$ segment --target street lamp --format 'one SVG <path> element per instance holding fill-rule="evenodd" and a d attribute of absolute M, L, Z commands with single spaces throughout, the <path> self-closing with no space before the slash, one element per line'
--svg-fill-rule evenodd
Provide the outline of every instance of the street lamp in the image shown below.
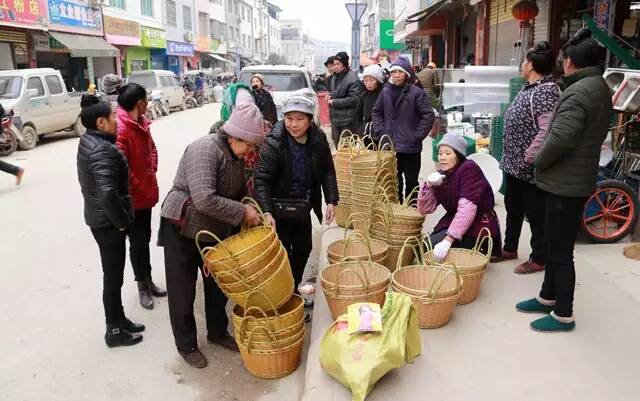
<path fill-rule="evenodd" d="M 347 3 L 345 4 L 347 11 L 348 11 L 352 21 L 352 43 L 351 50 L 352 68 L 357 71 L 359 69 L 360 61 L 359 63 L 360 49 L 360 21 L 363 15 L 367 8 L 367 5 L 364 3 L 360 3 L 356 0 L 356 3 Z"/>

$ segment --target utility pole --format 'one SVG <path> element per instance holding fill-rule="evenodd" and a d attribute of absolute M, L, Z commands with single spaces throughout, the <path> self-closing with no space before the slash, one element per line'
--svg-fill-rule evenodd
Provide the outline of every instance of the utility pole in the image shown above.
<path fill-rule="evenodd" d="M 351 57 L 352 68 L 357 72 L 360 65 L 359 61 L 360 51 L 360 21 L 368 6 L 364 3 L 360 3 L 356 0 L 356 3 L 346 3 L 345 5 L 352 21 L 352 34 Z"/>

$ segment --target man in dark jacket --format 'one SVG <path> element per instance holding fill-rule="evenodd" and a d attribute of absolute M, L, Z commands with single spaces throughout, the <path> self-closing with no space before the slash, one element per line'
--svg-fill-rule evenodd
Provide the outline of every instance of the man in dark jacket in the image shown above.
<path fill-rule="evenodd" d="M 404 199 L 418 184 L 418 177 L 421 166 L 422 143 L 431 130 L 434 122 L 434 115 L 430 100 L 422 88 L 410 83 L 413 74 L 410 62 L 405 57 L 398 57 L 390 67 L 391 75 L 391 83 L 385 86 L 373 110 L 373 124 L 374 138 L 379 138 L 383 135 L 389 135 L 397 152 L 399 195 L 399 199 Z"/>
<path fill-rule="evenodd" d="M 565 90 L 560 98 L 547 136 L 534 162 L 536 185 L 546 193 L 546 227 L 547 261 L 543 285 L 538 297 L 517 304 L 518 311 L 550 313 L 550 315 L 531 323 L 531 329 L 547 332 L 572 330 L 575 326 L 573 314 L 573 303 L 575 283 L 575 270 L 573 255 L 575 242 L 586 200 L 595 191 L 601 147 L 606 136 L 612 113 L 611 93 L 599 67 L 604 52 L 600 45 L 592 38 L 590 30 L 580 30 L 564 49 Z"/>
<path fill-rule="evenodd" d="M 328 103 L 330 107 L 330 116 L 332 128 L 332 138 L 335 146 L 337 147 L 341 133 L 345 130 L 354 130 L 353 121 L 354 114 L 362 89 L 362 85 L 356 73 L 349 68 L 349 57 L 346 52 L 339 52 L 335 57 L 333 64 L 333 73 L 329 79 L 327 84 L 327 88 L 329 92 Z"/>
<path fill-rule="evenodd" d="M 126 232 L 133 219 L 133 211 L 129 193 L 129 172 L 127 160 L 115 145 L 117 132 L 115 115 L 109 102 L 100 101 L 94 96 L 84 95 L 82 101 L 81 121 L 88 131 L 80 139 L 77 156 L 77 165 L 78 177 L 84 201 L 84 217 L 100 249 L 103 273 L 103 300 L 107 329 L 105 340 L 108 347 L 133 345 L 142 341 L 142 335 L 136 333 L 144 331 L 145 327 L 134 323 L 125 317 L 121 299 L 121 293 L 126 255 Z"/>

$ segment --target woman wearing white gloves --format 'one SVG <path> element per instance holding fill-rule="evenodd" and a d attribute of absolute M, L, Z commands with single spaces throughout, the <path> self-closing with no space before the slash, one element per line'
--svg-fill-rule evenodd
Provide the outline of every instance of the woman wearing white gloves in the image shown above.
<path fill-rule="evenodd" d="M 478 236 L 483 228 L 489 229 L 493 238 L 493 248 L 492 261 L 501 256 L 501 233 L 497 216 L 494 210 L 495 203 L 492 188 L 479 167 L 475 162 L 466 159 L 466 142 L 463 137 L 452 134 L 446 134 L 438 146 L 438 153 L 439 171 L 431 174 L 421 186 L 418 198 L 418 211 L 424 215 L 433 213 L 440 204 L 446 211 L 445 216 L 439 221 L 430 237 L 431 242 L 434 246 L 434 255 L 440 261 L 445 259 L 451 247 L 465 248 L 470 249 L 474 247 Z"/>

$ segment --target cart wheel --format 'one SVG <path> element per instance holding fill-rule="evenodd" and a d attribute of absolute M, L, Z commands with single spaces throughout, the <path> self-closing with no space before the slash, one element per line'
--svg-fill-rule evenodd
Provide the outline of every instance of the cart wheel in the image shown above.
<path fill-rule="evenodd" d="M 618 241 L 629 234 L 634 227 L 637 219 L 638 204 L 635 193 L 631 187 L 622 181 L 612 180 L 606 180 L 598 183 L 596 192 L 587 200 L 581 221 L 581 224 L 585 232 L 593 242 L 600 243 L 613 243 Z"/>

